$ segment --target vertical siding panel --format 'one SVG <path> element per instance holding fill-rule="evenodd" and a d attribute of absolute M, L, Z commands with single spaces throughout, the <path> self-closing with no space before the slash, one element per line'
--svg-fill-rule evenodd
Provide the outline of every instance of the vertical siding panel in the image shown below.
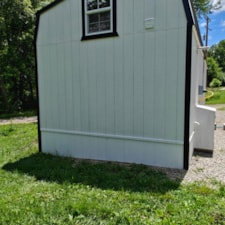
<path fill-rule="evenodd" d="M 97 128 L 97 107 L 96 109 L 97 101 L 97 92 L 96 94 L 97 84 L 96 69 L 97 65 L 96 60 L 97 58 L 95 50 L 95 43 L 93 42 L 88 45 L 88 58 L 87 63 L 89 79 L 88 84 L 89 82 L 89 106 L 90 130 L 95 132 Z"/>
<path fill-rule="evenodd" d="M 168 0 L 160 0 L 160 3 L 159 0 L 156 0 L 155 8 L 156 14 L 155 12 L 156 16 L 155 24 L 157 28 L 157 30 L 159 30 L 166 29 L 166 25 L 167 13 L 167 4 L 171 4 L 170 3 L 170 2 L 168 3 Z"/>
<path fill-rule="evenodd" d="M 104 72 L 106 79 L 105 77 L 106 95 L 106 103 L 105 101 L 106 109 L 106 133 L 109 133 L 114 134 L 115 132 L 115 119 L 114 121 L 115 116 L 114 105 L 115 105 L 114 98 L 114 66 L 113 68 L 114 63 L 114 59 L 113 55 L 114 55 L 113 43 L 111 39 L 107 40 L 105 40 L 105 72 Z"/>
<path fill-rule="evenodd" d="M 52 43 L 56 42 L 57 32 L 58 28 L 57 30 L 57 23 L 52 22 L 52 18 L 55 17 L 55 13 L 54 9 L 53 11 L 49 10 L 51 11 L 46 12 L 48 20 L 47 19 L 48 26 L 48 30 L 46 40 L 48 40 L 48 43 Z"/>
<path fill-rule="evenodd" d="M 120 39 L 115 41 L 115 45 L 114 62 L 114 68 L 115 74 L 114 72 L 115 80 L 115 130 L 117 134 L 124 134 L 124 100 L 123 92 L 124 82 L 124 76 L 123 69 L 124 65 L 123 50 L 123 41 Z"/>
<path fill-rule="evenodd" d="M 124 5 L 124 1 L 117 1 L 117 31 L 120 37 L 121 37 L 122 34 L 123 36 L 124 28 L 124 7 L 125 7 Z"/>
<path fill-rule="evenodd" d="M 72 40 L 78 40 L 80 41 L 82 35 L 82 31 L 81 28 L 82 24 L 81 17 L 82 19 L 81 13 L 82 9 L 81 11 L 80 2 L 82 1 L 74 1 L 72 0 L 71 3 L 71 26 L 72 36 Z"/>
<path fill-rule="evenodd" d="M 145 18 L 155 18 L 155 0 L 145 0 L 144 8 L 144 12 Z"/>
<path fill-rule="evenodd" d="M 155 62 L 156 64 L 154 88 L 155 93 L 154 104 L 155 108 L 154 109 L 154 118 L 155 116 L 154 125 L 154 131 L 155 137 L 162 138 L 164 138 L 164 131 L 165 111 L 164 113 L 165 107 L 166 96 L 165 93 L 165 78 L 166 74 L 165 65 L 165 51 L 166 47 L 165 40 L 165 32 L 163 31 L 161 32 L 157 32 L 156 35 Z"/>
<path fill-rule="evenodd" d="M 101 133 L 105 133 L 106 115 L 106 108 L 105 104 L 106 100 L 106 91 L 105 80 L 106 78 L 104 73 L 105 71 L 105 59 L 104 42 L 102 41 L 97 41 L 96 44 L 97 58 L 96 62 L 97 66 L 97 108 L 97 116 L 98 114 L 97 121 L 97 131 Z"/>
<path fill-rule="evenodd" d="M 154 119 L 155 121 L 154 114 L 154 108 L 155 108 L 154 104 L 155 94 L 154 89 L 155 83 L 154 85 L 155 69 L 155 53 L 154 55 L 155 49 L 155 42 L 154 33 L 148 32 L 150 33 L 146 33 L 144 41 L 145 45 L 144 52 L 144 100 L 144 136 L 148 137 L 152 137 L 153 135 Z"/>
<path fill-rule="evenodd" d="M 172 30 L 167 32 L 166 39 L 168 40 L 165 55 L 166 53 L 166 68 L 167 68 L 166 72 L 167 74 L 165 78 L 166 82 L 166 88 L 165 86 L 166 94 L 167 98 L 165 102 L 165 119 L 166 117 L 165 123 L 166 127 L 165 132 L 165 137 L 174 140 L 176 139 L 177 131 L 176 132 L 177 124 L 176 126 L 177 120 L 177 110 L 176 112 L 177 104 L 177 89 L 174 87 L 177 87 L 177 71 L 179 66 L 177 60 L 178 62 L 177 54 L 178 56 L 178 51 L 177 46 L 178 40 L 177 36 L 178 34 L 177 30 Z"/>
<path fill-rule="evenodd" d="M 59 123 L 55 124 L 54 122 L 57 116 L 57 109 L 55 113 L 56 106 L 53 99 L 49 99 L 52 98 L 52 95 L 55 95 L 55 98 L 58 99 L 58 93 L 55 93 L 54 85 L 57 85 L 57 68 L 55 67 L 56 53 L 57 52 L 53 45 L 51 45 L 46 47 L 47 49 L 48 47 L 49 54 L 44 57 L 48 57 L 49 57 L 49 61 L 46 69 L 47 69 L 43 76 L 46 76 L 46 81 L 45 79 L 46 85 L 45 90 L 44 90 L 46 102 L 48 103 L 45 108 L 46 113 L 49 114 L 50 114 L 50 119 L 48 115 L 47 118 L 47 127 L 53 127 L 55 128 L 58 124 Z M 47 62 L 47 58 L 45 59 Z M 51 113 L 54 112 L 53 114 Z"/>
<path fill-rule="evenodd" d="M 46 69 L 48 69 L 45 62 L 45 57 L 49 59 L 50 59 L 49 54 L 49 50 L 47 47 L 43 46 L 41 47 L 39 47 L 37 52 L 38 54 L 38 75 L 39 73 L 38 80 L 39 88 L 40 108 L 39 106 L 40 112 L 40 124 L 42 128 L 47 127 L 47 117 L 46 112 L 47 100 L 45 96 L 45 90 L 47 90 L 47 84 L 46 80 L 47 76 L 43 76 L 44 74 L 46 75 L 46 71 L 49 71 Z"/>
<path fill-rule="evenodd" d="M 143 55 L 144 55 L 143 51 L 144 47 L 143 42 L 143 34 L 136 34 L 134 37 L 134 102 L 133 106 L 134 116 L 134 135 L 137 136 L 143 136 L 143 128 L 144 124 L 143 117 L 144 114 L 143 109 L 144 105 L 143 104 Z"/>
<path fill-rule="evenodd" d="M 55 11 L 55 15 L 50 19 L 54 20 L 50 23 L 53 24 L 54 24 L 55 37 L 53 37 L 55 43 L 56 42 L 63 42 L 64 38 L 63 30 L 64 20 L 63 22 L 64 18 L 63 7 L 62 5 L 64 4 L 59 4 L 58 7 L 57 6 L 55 10 L 52 11 Z"/>
<path fill-rule="evenodd" d="M 80 103 L 81 127 L 81 131 L 89 131 L 89 106 L 88 108 L 89 102 L 89 97 L 88 76 L 88 72 L 87 70 L 88 66 L 87 64 L 88 48 L 86 43 L 80 45 L 80 62 L 83 63 L 83 66 L 80 66 L 80 72 L 79 70 L 80 76 L 80 96 L 81 98 Z"/>
<path fill-rule="evenodd" d="M 64 129 L 65 129 L 66 121 L 66 111 L 67 109 L 66 104 L 66 100 L 65 93 L 66 95 L 65 84 L 65 73 L 64 75 L 65 67 L 65 63 L 64 65 L 65 60 L 64 49 L 64 45 L 60 44 L 57 44 L 57 66 L 56 64 L 57 70 L 57 83 L 58 99 L 58 103 L 55 103 L 58 105 L 60 102 L 60 106 L 58 106 L 57 117 L 58 115 L 59 124 L 59 128 Z"/>
<path fill-rule="evenodd" d="M 167 29 L 176 28 L 177 28 L 179 23 L 178 15 L 179 5 L 182 3 L 178 3 L 178 0 L 170 0 L 168 4 L 167 5 L 167 16 L 166 21 L 167 25 Z M 179 2 L 181 2 L 180 0 Z"/>
<path fill-rule="evenodd" d="M 64 61 L 65 65 L 65 70 L 64 74 L 65 78 L 65 88 L 66 88 L 65 92 L 66 110 L 66 129 L 73 130 L 74 119 L 73 102 L 73 77 L 72 68 L 71 47 L 72 46 L 71 43 L 66 43 L 65 46 L 65 57 Z"/>
<path fill-rule="evenodd" d="M 133 57 L 134 53 L 133 48 L 133 36 L 128 36 L 124 37 L 124 86 L 124 130 L 125 134 L 129 135 L 133 135 L 133 99 L 134 93 L 133 89 L 134 81 L 134 77 L 133 75 L 134 71 L 133 64 L 134 66 Z"/>
<path fill-rule="evenodd" d="M 61 14 L 63 15 L 63 28 L 62 26 L 63 32 L 62 31 L 63 35 L 63 39 L 64 43 L 65 41 L 67 42 L 71 40 L 71 31 L 72 33 L 71 26 L 72 28 L 71 23 L 72 23 L 71 14 L 71 6 L 70 1 L 66 1 L 64 5 L 63 6 Z"/>
<path fill-rule="evenodd" d="M 80 47 L 79 49 L 80 43 L 78 42 L 73 42 L 72 45 L 71 57 L 73 61 L 71 62 L 72 64 L 72 73 L 73 97 L 73 103 L 72 101 L 73 107 L 73 111 L 74 125 L 73 123 L 74 130 L 78 130 L 77 131 L 81 130 L 81 86 L 80 63 L 81 65 L 80 56 Z"/>
<path fill-rule="evenodd" d="M 185 76 L 186 56 L 186 26 L 185 28 L 181 28 L 179 31 L 179 36 L 178 47 L 179 51 L 178 56 L 178 62 L 179 68 L 178 68 L 177 87 L 177 102 L 178 102 L 176 110 L 177 112 L 177 139 L 183 141 L 184 134 L 183 136 L 184 128 L 183 130 L 184 124 L 184 110 L 185 104 L 184 106 L 185 98 Z"/>
<path fill-rule="evenodd" d="M 185 75 L 186 67 L 186 46 L 187 22 L 183 5 L 180 1 L 178 5 L 179 7 L 178 14 L 179 32 L 177 48 L 179 49 L 178 56 L 178 63 L 179 67 L 178 67 L 177 88 L 177 109 L 176 107 L 177 115 L 177 140 L 179 140 L 183 141 L 184 139 L 184 124 L 185 124 L 184 120 L 184 116 L 185 112 L 184 113 L 185 105 L 185 79 L 186 73 Z"/>
<path fill-rule="evenodd" d="M 124 34 L 128 34 L 133 33 L 134 19 L 133 20 L 135 12 L 134 9 L 134 1 L 137 1 L 135 0 L 123 0 L 124 4 L 124 6 L 123 11 L 124 9 L 123 16 L 123 23 L 124 21 L 123 28 L 123 32 Z"/>
<path fill-rule="evenodd" d="M 48 14 L 42 14 L 42 15 L 39 19 L 39 27 L 38 27 L 39 29 L 37 35 L 37 46 L 38 50 L 40 45 L 41 46 L 47 42 L 48 42 L 48 40 L 47 36 L 49 28 L 48 25 Z M 38 62 L 40 61 L 38 58 Z"/>
<path fill-rule="evenodd" d="M 46 65 L 49 67 L 48 70 L 48 76 L 47 76 L 49 80 L 46 82 L 48 86 L 45 88 L 47 88 L 46 91 L 50 92 L 45 94 L 48 102 L 48 106 L 47 104 L 46 109 L 47 110 L 49 114 L 48 119 L 48 127 L 58 128 L 59 124 L 59 122 L 58 115 L 59 117 L 58 110 L 59 112 L 58 107 L 59 95 L 58 91 L 56 87 L 58 87 L 58 68 L 56 64 L 58 55 L 57 54 L 57 49 L 55 45 L 52 45 L 47 48 L 49 48 L 50 56 L 49 54 L 50 60 L 50 65 Z"/>
<path fill-rule="evenodd" d="M 134 33 L 142 33 L 144 29 L 144 1 L 146 0 L 134 0 L 134 8 L 133 13 L 134 11 L 133 15 L 134 29 Z"/>

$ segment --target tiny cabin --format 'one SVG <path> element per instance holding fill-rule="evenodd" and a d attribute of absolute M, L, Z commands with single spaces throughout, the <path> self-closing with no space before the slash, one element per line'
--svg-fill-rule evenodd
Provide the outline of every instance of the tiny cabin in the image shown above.
<path fill-rule="evenodd" d="M 39 108 L 39 146 L 41 152 L 77 158 L 133 163 L 175 168 L 188 169 L 190 159 L 195 148 L 213 151 L 215 110 L 202 104 L 206 82 L 206 70 L 205 51 L 203 47 L 194 10 L 191 1 L 185 0 L 62 0 L 57 0 L 38 12 L 37 16 L 36 39 L 36 56 Z"/>

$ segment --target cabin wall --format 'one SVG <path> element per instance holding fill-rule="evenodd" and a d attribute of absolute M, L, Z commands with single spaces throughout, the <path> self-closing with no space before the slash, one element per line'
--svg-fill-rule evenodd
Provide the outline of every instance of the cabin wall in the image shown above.
<path fill-rule="evenodd" d="M 199 77 L 202 76 L 203 67 L 204 65 L 204 61 L 203 57 L 204 57 L 202 50 L 201 50 L 197 48 L 201 45 L 197 37 L 195 28 L 193 26 L 192 37 L 192 51 L 191 72 L 191 85 L 190 106 L 190 126 L 189 133 L 190 131 L 189 138 L 190 145 L 189 154 L 189 158 L 191 159 L 194 149 L 196 133 L 197 125 L 198 127 L 198 122 L 196 119 L 197 114 L 196 111 L 196 107 L 198 100 L 198 95 Z"/>
<path fill-rule="evenodd" d="M 40 122 L 42 141 L 42 151 L 76 157 L 140 163 L 179 168 L 183 168 L 184 109 L 186 46 L 186 19 L 182 1 L 178 0 L 129 0 L 117 1 L 117 27 L 118 37 L 81 41 L 82 33 L 82 16 L 80 0 L 66 0 L 41 15 L 37 39 L 37 49 L 40 108 Z M 154 18 L 154 24 L 152 29 L 145 29 L 143 21 L 147 18 Z"/>
<path fill-rule="evenodd" d="M 195 28 L 193 28 L 192 39 L 192 61 L 191 84 L 191 96 L 190 119 L 190 146 L 189 157 L 191 158 L 195 148 L 203 150 L 213 150 L 214 146 L 214 131 L 215 113 L 215 109 L 201 105 L 199 104 L 204 104 L 204 93 L 201 92 L 201 90 L 206 88 L 206 77 L 207 67 L 203 52 L 200 48 L 201 45 L 198 38 Z"/>

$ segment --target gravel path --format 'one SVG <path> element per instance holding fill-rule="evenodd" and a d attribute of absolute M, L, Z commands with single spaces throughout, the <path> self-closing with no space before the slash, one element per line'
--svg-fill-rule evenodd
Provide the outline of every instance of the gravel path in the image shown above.
<path fill-rule="evenodd" d="M 214 137 L 214 149 L 213 154 L 202 153 L 196 154 L 193 157 L 191 163 L 190 168 L 185 176 L 183 180 L 184 184 L 186 182 L 190 182 L 203 180 L 205 181 L 215 179 L 224 183 L 225 183 L 225 130 L 223 130 L 223 125 L 225 122 L 225 105 L 214 105 L 216 106 L 212 106 L 217 109 L 216 114 L 216 119 L 217 129 L 215 130 Z"/>
<path fill-rule="evenodd" d="M 173 179 L 177 179 L 181 181 L 181 183 L 188 183 L 198 181 L 203 181 L 208 182 L 215 180 L 225 183 L 225 130 L 223 130 L 223 125 L 225 122 L 225 104 L 223 105 L 213 105 L 213 107 L 217 109 L 216 115 L 216 119 L 217 129 L 215 130 L 214 141 L 214 149 L 213 154 L 207 153 L 195 153 L 191 161 L 190 166 L 188 171 L 183 170 L 163 168 L 158 168 L 166 173 L 169 177 Z M 37 122 L 37 117 L 29 117 L 27 118 L 17 118 L 10 120 L 0 120 L 0 124 L 21 123 L 30 123 Z"/>
<path fill-rule="evenodd" d="M 197 181 L 202 181 L 211 183 L 215 180 L 221 182 L 225 184 L 225 130 L 223 130 L 223 125 L 225 122 L 225 105 L 213 105 L 212 107 L 217 108 L 216 115 L 216 120 L 217 128 L 214 134 L 214 148 L 213 153 L 195 153 L 191 160 L 189 170 L 187 171 L 183 170 L 171 169 L 162 169 L 162 171 L 166 173 L 170 178 L 175 179 L 181 180 L 181 183 L 189 183 Z"/>
<path fill-rule="evenodd" d="M 26 117 L 14 118 L 10 120 L 8 120 L 0 119 L 0 125 L 11 124 L 11 123 L 13 124 L 17 123 L 15 124 L 21 123 L 19 124 L 26 123 L 33 123 L 37 122 L 37 117 L 35 116 L 33 117 Z"/>

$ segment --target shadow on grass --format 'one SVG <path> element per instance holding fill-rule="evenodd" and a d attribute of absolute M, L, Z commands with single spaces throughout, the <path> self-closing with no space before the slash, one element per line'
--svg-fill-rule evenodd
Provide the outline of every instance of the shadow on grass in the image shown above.
<path fill-rule="evenodd" d="M 65 183 L 89 185 L 97 188 L 104 189 L 122 190 L 136 192 L 145 192 L 164 193 L 170 190 L 179 188 L 180 183 L 177 181 L 170 180 L 164 173 L 154 170 L 148 166 L 132 164 L 123 164 L 108 162 L 95 162 L 88 160 L 77 160 L 69 158 L 64 158 L 41 153 L 37 153 L 13 163 L 9 163 L 4 166 L 3 169 L 11 172 L 17 172 L 32 176 L 39 180 L 50 182 Z"/>

